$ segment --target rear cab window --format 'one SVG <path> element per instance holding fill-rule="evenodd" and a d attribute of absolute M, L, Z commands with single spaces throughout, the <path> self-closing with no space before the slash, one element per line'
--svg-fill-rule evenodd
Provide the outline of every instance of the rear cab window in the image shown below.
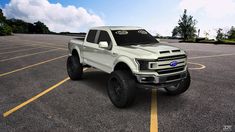
<path fill-rule="evenodd" d="M 90 30 L 89 32 L 86 40 L 88 41 L 86 42 L 95 43 L 96 33 L 97 35 L 97 30 Z"/>

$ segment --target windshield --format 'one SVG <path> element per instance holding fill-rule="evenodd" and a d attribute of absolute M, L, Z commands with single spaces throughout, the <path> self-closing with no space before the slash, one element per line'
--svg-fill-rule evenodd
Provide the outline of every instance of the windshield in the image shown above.
<path fill-rule="evenodd" d="M 136 45 L 140 45 L 149 44 L 158 43 L 158 41 L 150 34 L 145 30 L 141 29 L 139 30 L 112 30 L 112 33 L 116 42 L 118 46 L 123 46 Z"/>

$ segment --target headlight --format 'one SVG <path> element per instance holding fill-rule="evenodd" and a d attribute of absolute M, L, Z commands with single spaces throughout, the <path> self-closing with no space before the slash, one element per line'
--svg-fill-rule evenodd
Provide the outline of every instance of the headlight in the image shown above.
<path fill-rule="evenodd" d="M 139 66 L 139 70 L 149 70 L 149 62 L 156 62 L 156 60 L 152 60 L 140 59 L 135 59 Z"/>

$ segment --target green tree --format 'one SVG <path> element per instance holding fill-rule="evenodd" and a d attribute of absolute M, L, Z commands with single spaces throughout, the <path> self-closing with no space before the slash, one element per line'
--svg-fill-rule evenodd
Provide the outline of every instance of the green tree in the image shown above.
<path fill-rule="evenodd" d="M 224 35 L 222 31 L 224 29 L 219 28 L 217 31 L 217 34 L 216 39 L 219 41 L 223 39 L 224 39 Z"/>
<path fill-rule="evenodd" d="M 179 35 L 183 38 L 184 42 L 185 40 L 189 40 L 195 38 L 196 34 L 196 28 L 195 26 L 197 22 L 194 18 L 193 20 L 193 16 L 189 15 L 187 15 L 187 10 L 185 9 L 183 14 L 179 20 L 178 23 L 179 26 L 177 26 L 173 29 L 172 33 L 172 37 L 174 35 Z"/>
<path fill-rule="evenodd" d="M 176 37 L 181 35 L 179 26 L 175 26 L 173 30 L 172 31 L 172 37 Z"/>
<path fill-rule="evenodd" d="M 230 30 L 229 30 L 227 34 L 229 40 L 230 39 L 235 39 L 235 27 L 233 25 Z"/>
<path fill-rule="evenodd" d="M 37 22 L 35 22 L 34 25 L 35 29 L 35 33 L 46 34 L 46 33 L 50 33 L 50 32 L 47 26 L 43 23 L 39 21 Z"/>
<path fill-rule="evenodd" d="M 14 33 L 31 33 L 29 31 L 28 24 L 30 23 L 27 23 L 21 20 L 17 19 L 10 19 L 6 21 L 8 25 L 12 27 Z"/>
<path fill-rule="evenodd" d="M 0 11 L 0 22 L 5 22 L 6 18 L 3 13 L 1 8 Z"/>
<path fill-rule="evenodd" d="M 1 8 L 0 10 L 0 36 L 5 35 L 10 35 L 12 32 L 12 30 L 10 26 L 9 27 L 7 23 L 6 25 L 6 18 L 3 13 Z"/>
<path fill-rule="evenodd" d="M 209 32 L 205 31 L 204 34 L 206 39 L 208 40 Z"/>
<path fill-rule="evenodd" d="M 12 31 L 11 27 L 4 23 L 2 25 L 0 22 L 0 36 L 7 35 L 11 35 Z"/>

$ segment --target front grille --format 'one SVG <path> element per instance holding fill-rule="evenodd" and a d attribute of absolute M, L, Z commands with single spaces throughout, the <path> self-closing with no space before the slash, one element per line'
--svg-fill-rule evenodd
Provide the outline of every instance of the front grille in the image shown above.
<path fill-rule="evenodd" d="M 159 74 L 166 74 L 170 73 L 179 72 L 184 70 L 185 66 L 178 66 L 180 67 L 176 67 L 170 68 L 162 69 L 154 70 Z"/>
<path fill-rule="evenodd" d="M 171 64 L 159 64 L 161 65 L 157 65 L 160 66 L 167 66 Z M 182 62 L 178 62 L 178 64 L 186 63 L 183 61 Z"/>
<path fill-rule="evenodd" d="M 171 60 L 182 59 L 186 58 L 186 55 L 177 55 L 173 56 L 168 56 L 160 57 L 156 60 L 159 61 L 167 61 Z"/>
<path fill-rule="evenodd" d="M 184 71 L 187 62 L 186 61 L 186 55 L 182 54 L 181 55 L 165 56 L 157 58 L 159 59 L 153 60 L 137 60 L 137 62 L 139 65 L 139 70 L 142 71 L 149 72 L 154 71 L 158 73 L 159 75 L 166 74 L 170 74 L 178 72 Z M 171 66 L 171 62 L 173 62 L 174 60 L 177 64 L 175 67 Z"/>
<path fill-rule="evenodd" d="M 168 76 L 166 80 L 169 81 L 178 79 L 182 78 L 181 77 L 179 73 L 178 75 Z"/>

